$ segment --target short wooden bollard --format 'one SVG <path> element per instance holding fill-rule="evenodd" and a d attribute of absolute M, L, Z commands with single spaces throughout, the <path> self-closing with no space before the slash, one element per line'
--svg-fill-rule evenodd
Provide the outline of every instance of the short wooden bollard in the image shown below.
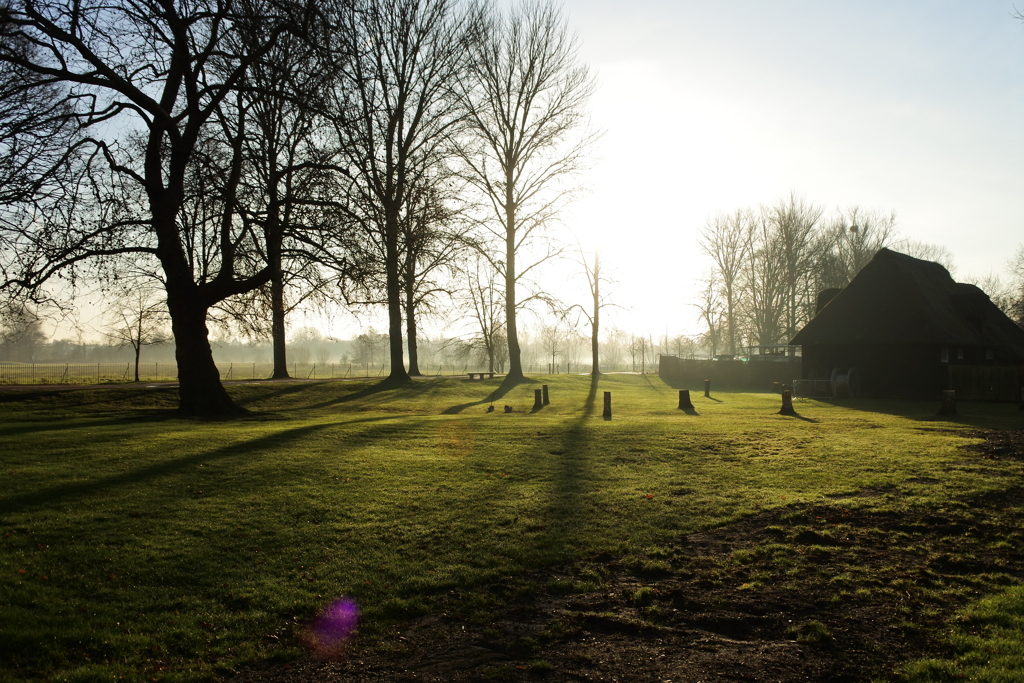
<path fill-rule="evenodd" d="M 704 393 L 705 397 L 709 397 L 710 399 L 710 386 L 711 384 L 709 379 L 705 379 L 704 384 Z"/>
<path fill-rule="evenodd" d="M 541 409 L 543 406 L 542 392 L 541 389 L 535 389 L 535 398 L 534 409 L 537 410 Z"/>
<path fill-rule="evenodd" d="M 544 384 L 542 387 L 543 405 L 549 405 L 549 400 L 548 385 Z"/>
<path fill-rule="evenodd" d="M 690 398 L 690 394 L 689 390 L 679 390 L 679 409 L 693 409 L 693 405 Z"/>
<path fill-rule="evenodd" d="M 785 415 L 796 415 L 796 413 L 792 401 L 792 392 L 787 389 L 782 391 L 782 404 L 778 414 Z"/>
<path fill-rule="evenodd" d="M 612 418 L 611 397 L 611 392 L 607 390 L 604 394 L 604 401 L 603 418 Z"/>
<path fill-rule="evenodd" d="M 939 411 L 939 415 L 956 415 L 957 413 L 955 397 L 955 390 L 943 390 L 942 404 Z"/>

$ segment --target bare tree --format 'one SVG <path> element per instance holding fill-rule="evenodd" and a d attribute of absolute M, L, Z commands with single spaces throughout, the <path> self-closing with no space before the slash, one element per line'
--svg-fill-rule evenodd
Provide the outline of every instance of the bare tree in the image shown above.
<path fill-rule="evenodd" d="M 444 190 L 451 191 L 453 183 L 449 181 L 449 174 L 438 171 L 411 184 L 407 209 L 401 223 L 403 249 L 401 274 L 410 376 L 420 375 L 418 345 L 418 323 L 420 315 L 433 309 L 436 300 L 443 295 L 453 296 L 452 281 L 472 242 L 468 237 L 469 223 L 463 220 L 455 198 L 442 196 Z"/>
<path fill-rule="evenodd" d="M 777 344 L 783 337 L 788 288 L 786 265 L 781 246 L 776 240 L 771 214 L 763 208 L 753 219 L 752 228 L 748 234 L 747 258 L 744 264 L 742 284 L 745 316 L 752 336 L 759 345 Z"/>
<path fill-rule="evenodd" d="M 812 314 L 811 306 L 816 304 L 816 294 L 827 289 L 840 289 L 846 286 L 875 255 L 880 249 L 894 245 L 897 239 L 896 218 L 895 213 L 884 214 L 854 206 L 837 212 L 822 223 L 813 241 L 811 270 L 807 275 L 809 297 L 806 304 L 808 316 Z"/>
<path fill-rule="evenodd" d="M 782 338 L 787 339 L 793 335 L 813 311 L 813 307 L 806 304 L 813 301 L 817 293 L 810 291 L 807 275 L 811 272 L 814 254 L 813 248 L 815 231 L 824 209 L 808 203 L 792 191 L 787 198 L 779 201 L 766 211 L 772 229 L 770 238 L 773 243 L 773 251 L 780 257 L 783 270 L 784 294 L 784 309 Z"/>
<path fill-rule="evenodd" d="M 542 326 L 540 332 L 541 340 L 541 344 L 546 356 L 549 360 L 549 372 L 556 373 L 558 369 L 558 359 L 564 355 L 567 342 L 567 335 L 566 331 L 561 323 L 565 321 L 560 320 L 552 324 Z"/>
<path fill-rule="evenodd" d="M 1010 314 L 1020 327 L 1024 328 L 1024 244 L 1020 244 L 1008 264 L 1008 268 L 1010 275 L 1010 281 L 1008 285 L 1010 292 Z"/>
<path fill-rule="evenodd" d="M 287 378 L 286 315 L 310 299 L 325 304 L 327 280 L 319 267 L 326 262 L 335 266 L 339 255 L 329 247 L 345 243 L 345 223 L 337 221 L 338 212 L 325 210 L 333 204 L 332 173 L 338 152 L 324 134 L 327 87 L 334 83 L 345 56 L 339 49 L 329 54 L 318 45 L 318 36 L 304 37 L 284 35 L 241 77 L 237 95 L 222 108 L 218 120 L 227 138 L 242 140 L 241 201 L 238 208 L 241 218 L 262 236 L 249 257 L 255 265 L 265 263 L 270 272 L 269 281 L 261 288 L 226 302 L 222 309 L 256 336 L 271 336 L 273 351 L 273 379 Z M 263 43 L 274 29 L 274 22 L 259 14 L 247 17 L 239 38 L 250 52 Z M 329 220 L 331 231 L 323 230 Z"/>
<path fill-rule="evenodd" d="M 402 273 L 402 216 L 410 208 L 410 191 L 451 153 L 452 139 L 462 119 L 461 104 L 453 89 L 462 75 L 469 17 L 451 0 L 359 0 L 342 12 L 343 34 L 350 36 L 356 52 L 343 67 L 335 102 L 339 146 L 344 155 L 343 170 L 352 181 L 347 190 L 352 196 L 354 217 L 383 263 L 384 288 L 388 311 L 391 367 L 388 382 L 405 382 L 410 379 L 404 363 Z"/>
<path fill-rule="evenodd" d="M 253 234 L 236 217 L 241 140 L 218 138 L 213 122 L 228 98 L 236 96 L 243 76 L 286 32 L 301 32 L 313 6 L 207 0 L 186 3 L 169 0 L 86 0 L 69 5 L 55 0 L 19 0 L 4 7 L 0 60 L 34 75 L 33 89 L 56 83 L 64 90 L 61 102 L 83 133 L 75 146 L 89 163 L 90 184 L 81 187 L 80 197 L 91 197 L 91 205 L 47 213 L 45 222 L 34 222 L 4 233 L 5 246 L 34 256 L 22 261 L 8 283 L 38 290 L 53 276 L 101 259 L 151 257 L 159 260 L 175 342 L 182 414 L 190 415 L 231 415 L 239 412 L 221 384 L 208 338 L 207 313 L 215 303 L 265 284 L 271 274 L 268 268 L 249 270 L 238 256 L 252 247 Z M 188 196 L 187 178 L 199 165 L 217 177 L 216 216 L 199 234 L 183 228 L 182 211 Z M 261 12 L 271 27 L 258 45 L 250 46 L 236 39 L 244 13 Z M 29 55 L 16 47 L 24 39 L 37 45 L 37 51 Z"/>
<path fill-rule="evenodd" d="M 501 15 L 495 9 L 487 9 L 482 40 L 472 42 L 470 64 L 462 84 L 471 141 L 462 154 L 468 181 L 484 196 L 494 214 L 483 225 L 500 246 L 489 258 L 504 277 L 505 319 L 510 365 L 506 381 L 515 383 L 524 379 L 517 316 L 520 303 L 518 289 L 528 274 L 558 251 L 547 248 L 526 265 L 518 262 L 531 245 L 536 246 L 543 229 L 556 214 L 569 192 L 564 182 L 580 170 L 584 154 L 595 136 L 578 132 L 586 121 L 586 105 L 594 85 L 586 67 L 578 63 L 576 44 L 556 3 L 539 0 L 529 0 Z"/>
<path fill-rule="evenodd" d="M 42 327 L 42 320 L 33 307 L 22 302 L 7 301 L 0 308 L 0 356 L 4 361 L 31 362 L 34 358 L 36 347 L 46 339 Z"/>
<path fill-rule="evenodd" d="M 748 236 L 750 225 L 748 212 L 739 210 L 731 214 L 720 214 L 708 223 L 700 238 L 700 243 L 703 250 L 713 261 L 725 301 L 724 309 L 729 353 L 735 354 L 740 283 L 750 243 Z"/>
<path fill-rule="evenodd" d="M 607 293 L 602 294 L 602 285 L 608 284 L 607 274 L 602 273 L 599 249 L 595 249 L 592 262 L 588 262 L 581 250 L 578 256 L 586 278 L 591 301 L 589 309 L 579 305 L 575 305 L 571 308 L 579 311 L 586 319 L 591 328 L 590 340 L 592 363 L 592 375 L 600 375 L 600 352 L 599 345 L 600 323 L 600 313 L 602 309 L 613 306 L 607 299 Z"/>
<path fill-rule="evenodd" d="M 896 243 L 897 248 L 902 252 L 910 256 L 921 259 L 937 262 L 948 270 L 950 274 L 954 274 L 956 269 L 953 256 L 949 249 L 941 245 L 931 244 L 916 240 L 902 239 Z"/>
<path fill-rule="evenodd" d="M 164 344 L 171 340 L 166 327 L 168 320 L 165 303 L 160 299 L 157 291 L 152 287 L 136 285 L 122 288 L 106 293 L 112 296 L 106 312 L 108 326 L 105 332 L 106 337 L 119 348 L 131 346 L 134 356 L 134 382 L 140 382 L 139 367 L 142 348 L 146 346 Z"/>
<path fill-rule="evenodd" d="M 700 297 L 696 305 L 706 328 L 704 336 L 712 357 L 716 356 L 720 340 L 723 312 L 722 305 L 719 297 L 720 283 L 714 274 L 706 279 L 700 293 Z"/>
<path fill-rule="evenodd" d="M 498 275 L 486 260 L 478 257 L 466 272 L 468 301 L 470 305 L 470 316 L 474 322 L 477 333 L 471 342 L 474 347 L 481 348 L 487 359 L 489 373 L 504 370 L 504 363 L 507 359 L 508 349 L 505 334 L 503 296 Z"/>

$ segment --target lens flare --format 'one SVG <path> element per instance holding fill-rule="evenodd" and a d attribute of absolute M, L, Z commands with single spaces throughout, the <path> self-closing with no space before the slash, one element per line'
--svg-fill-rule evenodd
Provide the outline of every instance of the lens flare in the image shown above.
<path fill-rule="evenodd" d="M 307 641 L 311 649 L 319 655 L 327 657 L 338 657 L 343 655 L 347 645 L 358 625 L 359 617 L 359 610 L 357 602 L 352 597 L 345 597 L 327 605 L 313 625 L 308 635 Z"/>

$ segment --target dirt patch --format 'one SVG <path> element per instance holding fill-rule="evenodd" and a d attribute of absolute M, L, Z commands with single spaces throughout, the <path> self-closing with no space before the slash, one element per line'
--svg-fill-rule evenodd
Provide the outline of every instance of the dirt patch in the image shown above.
<path fill-rule="evenodd" d="M 899 663 L 940 651 L 935 638 L 953 609 L 1024 576 L 1024 491 L 1017 485 L 970 500 L 955 501 L 939 509 L 870 509 L 871 492 L 817 505 L 792 506 L 749 517 L 733 525 L 680 538 L 674 545 L 631 557 L 598 556 L 575 564 L 496 581 L 478 590 L 443 596 L 434 614 L 411 621 L 378 644 L 357 641 L 346 660 L 332 662 L 309 657 L 287 664 L 264 665 L 238 672 L 232 680 L 308 682 L 339 681 L 673 681 L 861 681 L 890 678 Z M 1024 435 L 1020 432 L 985 432 L 986 442 L 968 448 L 984 457 L 1024 458 Z"/>

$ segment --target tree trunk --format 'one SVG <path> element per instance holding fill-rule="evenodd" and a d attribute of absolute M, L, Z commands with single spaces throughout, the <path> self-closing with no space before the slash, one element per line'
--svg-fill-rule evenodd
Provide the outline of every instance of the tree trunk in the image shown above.
<path fill-rule="evenodd" d="M 247 412 L 234 404 L 221 383 L 218 370 L 214 361 L 206 327 L 207 307 L 197 302 L 194 292 L 183 291 L 168 284 L 168 308 L 172 323 L 172 331 L 176 347 L 175 353 L 178 369 L 179 391 L 179 411 L 182 415 L 212 418 L 233 417 Z"/>
<path fill-rule="evenodd" d="M 418 367 L 417 329 L 416 325 L 413 302 L 409 301 L 407 305 L 407 318 L 406 322 L 409 363 L 408 376 L 419 376 L 422 374 Z"/>
<path fill-rule="evenodd" d="M 140 382 L 139 369 L 142 342 L 141 344 L 141 336 L 138 343 L 134 345 L 135 356 L 134 371 L 134 382 Z"/>
<path fill-rule="evenodd" d="M 599 293 L 600 285 L 600 267 L 598 254 L 595 250 L 595 258 L 593 276 L 593 290 L 592 288 L 593 300 L 592 335 L 591 341 L 592 359 L 592 375 L 600 375 L 599 354 L 599 327 L 600 297 Z"/>
<path fill-rule="evenodd" d="M 409 376 L 418 376 L 422 374 L 418 367 L 418 357 L 417 330 L 415 312 L 416 305 L 414 284 L 416 275 L 415 268 L 415 262 L 410 255 L 407 255 L 407 261 L 405 291 L 406 297 L 405 307 L 406 315 L 406 330 L 409 366 L 408 371 Z"/>
<path fill-rule="evenodd" d="M 271 379 L 286 379 L 290 377 L 287 366 L 286 330 L 283 275 L 280 265 L 278 253 L 278 262 L 274 264 L 270 282 L 271 294 L 273 366 L 273 373 Z"/>
<path fill-rule="evenodd" d="M 399 231 L 397 207 L 387 209 L 385 232 L 386 289 L 388 307 L 389 327 L 388 331 L 391 369 L 386 381 L 390 384 L 403 384 L 409 382 L 410 378 L 405 368 L 404 359 L 402 313 L 402 297 L 399 264 L 398 236 Z"/>
<path fill-rule="evenodd" d="M 515 273 L 516 265 L 516 240 L 515 211 L 514 199 L 512 193 L 513 182 L 511 167 L 506 178 L 506 244 L 505 281 L 505 301 L 506 331 L 509 354 L 509 369 L 505 382 L 516 382 L 524 379 L 521 361 L 521 349 L 518 338 L 516 314 L 516 277 Z"/>

